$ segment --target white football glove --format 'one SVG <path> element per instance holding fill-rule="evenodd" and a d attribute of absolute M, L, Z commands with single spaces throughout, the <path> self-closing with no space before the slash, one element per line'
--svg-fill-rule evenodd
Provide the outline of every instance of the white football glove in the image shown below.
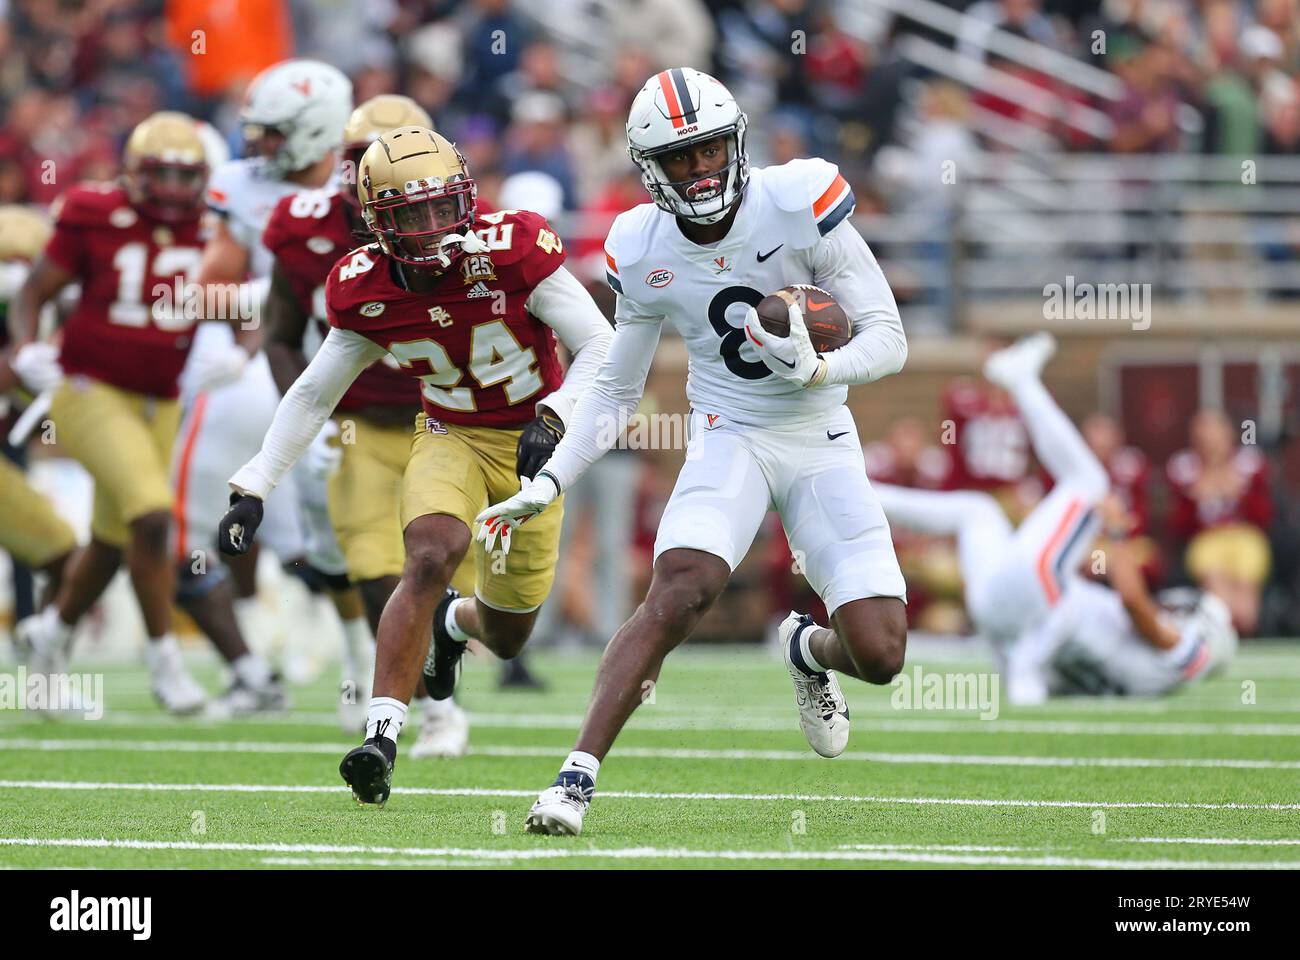
<path fill-rule="evenodd" d="M 251 358 L 247 350 L 237 343 L 224 344 L 220 349 L 214 348 L 195 356 L 187 376 L 188 392 L 196 394 L 214 390 L 234 382 L 240 378 Z"/>
<path fill-rule="evenodd" d="M 508 554 L 513 530 L 541 512 L 559 496 L 559 486 L 547 472 L 541 471 L 533 480 L 521 478 L 521 491 L 506 500 L 488 507 L 477 516 L 475 521 L 479 526 L 476 539 L 483 542 L 485 551 L 490 555 L 499 536 L 503 555 Z"/>
<path fill-rule="evenodd" d="M 826 361 L 818 355 L 811 342 L 802 313 L 796 304 L 790 303 L 789 308 L 789 336 L 784 338 L 772 334 L 763 327 L 754 306 L 747 309 L 745 323 L 746 336 L 754 346 L 762 362 L 776 375 L 805 387 L 815 386 L 825 378 Z"/>
<path fill-rule="evenodd" d="M 343 450 L 338 444 L 330 442 L 339 437 L 340 429 L 333 420 L 327 420 L 305 453 L 303 459 L 303 467 L 315 480 L 326 481 L 340 469 L 343 458 Z"/>
<path fill-rule="evenodd" d="M 63 380 L 63 372 L 58 362 L 59 348 L 53 344 L 42 342 L 33 342 L 22 345 L 13 355 L 10 360 L 10 367 L 28 390 L 34 394 L 38 394 L 56 389 Z"/>

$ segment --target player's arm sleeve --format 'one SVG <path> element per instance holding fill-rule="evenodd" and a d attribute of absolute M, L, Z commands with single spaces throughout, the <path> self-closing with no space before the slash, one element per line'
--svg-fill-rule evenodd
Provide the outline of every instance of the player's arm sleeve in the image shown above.
<path fill-rule="evenodd" d="M 814 283 L 833 293 L 849 318 L 853 332 L 851 340 L 841 348 L 824 354 L 827 364 L 826 384 L 858 384 L 870 382 L 900 371 L 907 358 L 907 341 L 893 294 L 883 273 L 865 241 L 848 220 L 844 219 L 824 236 L 813 252 Z"/>
<path fill-rule="evenodd" d="M 539 283 L 526 301 L 526 310 L 552 329 L 573 357 L 562 386 L 537 403 L 552 411 L 568 427 L 576 401 L 592 383 L 606 356 L 613 336 L 610 325 L 582 284 L 565 267 L 560 267 Z"/>
<path fill-rule="evenodd" d="M 644 310 L 623 296 L 619 296 L 615 313 L 615 330 L 606 356 L 589 387 L 583 392 L 574 407 L 563 438 L 543 469 L 555 478 L 561 490 L 569 488 L 593 462 L 614 446 L 640 401 L 662 328 L 663 317 Z"/>
<path fill-rule="evenodd" d="M 282 399 L 258 453 L 231 478 L 230 485 L 235 492 L 265 499 L 307 449 L 347 389 L 363 370 L 383 355 L 383 349 L 357 332 L 335 328 L 330 331 L 313 359 Z"/>

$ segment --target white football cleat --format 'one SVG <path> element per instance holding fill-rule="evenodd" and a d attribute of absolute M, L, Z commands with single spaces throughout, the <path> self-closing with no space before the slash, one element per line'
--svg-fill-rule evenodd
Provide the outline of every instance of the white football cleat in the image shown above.
<path fill-rule="evenodd" d="M 146 647 L 145 654 L 151 675 L 151 688 L 155 697 L 163 708 L 174 715 L 190 715 L 203 710 L 207 702 L 206 692 L 191 676 L 183 663 L 179 648 L 174 639 L 149 643 Z"/>
<path fill-rule="evenodd" d="M 577 836 L 581 833 L 584 816 L 594 793 L 594 782 L 589 775 L 569 770 L 561 772 L 555 784 L 542 791 L 526 817 L 525 830 L 530 833 Z"/>
<path fill-rule="evenodd" d="M 453 706 L 449 709 L 434 713 L 426 707 L 416 741 L 407 754 L 411 759 L 432 758 L 458 758 L 465 755 L 468 745 L 469 723 L 467 714 L 459 706 Z"/>
<path fill-rule="evenodd" d="M 1015 343 L 992 354 L 986 359 L 983 370 L 985 378 L 994 384 L 1010 390 L 1018 383 L 1028 379 L 1039 379 L 1043 368 L 1056 351 L 1056 341 L 1052 333 L 1040 332 L 1022 338 Z"/>
<path fill-rule="evenodd" d="M 286 712 L 289 705 L 287 695 L 278 677 L 272 676 L 262 687 L 252 687 L 236 678 L 222 696 L 208 704 L 206 713 L 210 716 L 219 719 L 229 719 L 258 714 Z"/>
<path fill-rule="evenodd" d="M 29 673 L 46 675 L 66 673 L 69 659 L 68 646 L 71 631 L 52 620 L 57 615 L 51 606 L 45 611 L 26 617 L 13 627 L 13 640 L 17 662 L 27 667 Z"/>
<path fill-rule="evenodd" d="M 824 757 L 833 758 L 841 754 L 847 745 L 850 729 L 849 710 L 836 677 L 832 672 L 811 673 L 803 668 L 798 643 L 803 630 L 816 628 L 816 624 L 810 616 L 792 612 L 778 627 L 778 639 L 787 669 L 794 686 L 800 717 L 800 726 L 809 744 L 815 752 Z"/>

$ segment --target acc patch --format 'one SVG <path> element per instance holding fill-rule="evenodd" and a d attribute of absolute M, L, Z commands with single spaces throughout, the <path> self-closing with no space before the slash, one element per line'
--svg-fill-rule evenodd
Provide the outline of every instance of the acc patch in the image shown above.
<path fill-rule="evenodd" d="M 127 207 L 122 207 L 114 210 L 110 213 L 108 219 L 111 225 L 115 227 L 124 229 L 132 226 L 138 221 L 138 216 L 135 211 Z"/>
<path fill-rule="evenodd" d="M 645 280 L 646 284 L 655 288 L 661 288 L 666 286 L 673 280 L 674 276 L 672 271 L 665 269 L 657 269 L 648 274 Z"/>
<path fill-rule="evenodd" d="M 326 254 L 334 250 L 335 246 L 334 242 L 327 237 L 321 236 L 312 236 L 306 241 L 306 245 L 311 252 L 321 255 Z"/>
<path fill-rule="evenodd" d="M 365 303 L 358 311 L 361 315 L 372 318 L 378 316 L 384 312 L 386 306 L 383 302 L 377 301 Z"/>

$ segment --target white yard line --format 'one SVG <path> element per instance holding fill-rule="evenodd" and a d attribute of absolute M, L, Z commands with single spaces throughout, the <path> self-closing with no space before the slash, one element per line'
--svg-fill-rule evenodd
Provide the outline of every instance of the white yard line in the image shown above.
<path fill-rule="evenodd" d="M 603 799 L 641 799 L 697 801 L 754 801 L 841 802 L 928 806 L 957 806 L 1037 808 L 1294 811 L 1300 810 L 1300 803 L 1221 803 L 1142 801 L 1022 800 L 996 798 L 917 797 L 780 793 L 760 793 L 603 791 L 598 795 Z M 171 783 L 42 780 L 0 780 L 0 789 L 172 792 L 347 794 L 344 785 Z M 440 788 L 398 787 L 392 793 L 412 796 L 534 798 L 538 792 L 534 789 L 476 788 Z"/>
<path fill-rule="evenodd" d="M 1059 736 L 1224 736 L 1300 737 L 1300 724 L 1278 723 L 1240 723 L 1055 720 L 980 720 L 974 714 L 965 719 L 907 720 L 870 718 L 858 727 L 874 733 L 1037 734 Z M 337 729 L 337 716 L 331 712 L 307 712 L 251 718 L 235 721 L 171 718 L 154 711 L 112 711 L 97 721 L 83 721 L 105 726 L 189 727 L 210 725 L 236 730 L 243 726 L 327 726 Z M 633 716 L 629 729 L 651 731 L 713 731 L 780 732 L 797 729 L 797 719 L 792 708 L 789 719 L 762 720 L 740 715 L 719 716 L 685 712 L 656 716 L 652 706 Z M 583 719 L 579 714 L 532 713 L 470 713 L 471 724 L 484 728 L 577 731 Z M 14 711 L 10 717 L 24 717 L 25 711 Z M 32 717 L 26 722 L 46 722 L 44 718 Z M 0 715 L 0 730 L 5 721 Z"/>
<path fill-rule="evenodd" d="M 1137 838 L 1112 838 L 1112 842 L 1154 844 L 1191 845 L 1247 846 L 1300 846 L 1300 839 L 1225 838 L 1197 837 L 1171 838 L 1160 837 L 1141 837 Z"/>
<path fill-rule="evenodd" d="M 1214 768 L 1278 770 L 1300 770 L 1300 760 L 1275 760 L 1228 758 L 1162 758 L 996 755 L 848 751 L 836 759 L 841 762 L 866 762 L 907 765 L 921 764 L 983 766 L 1134 768 Z M 212 741 L 0 738 L 0 750 L 142 752 L 340 755 L 354 746 L 350 743 Z M 781 750 L 618 747 L 618 756 L 643 759 L 801 761 L 823 761 L 809 750 Z M 502 745 L 478 745 L 470 748 L 469 755 L 523 758 L 561 758 L 568 748 Z"/>
<path fill-rule="evenodd" d="M 604 859 L 631 860 L 666 859 L 672 860 L 796 862 L 800 861 L 924 863 L 979 866 L 1068 867 L 1107 869 L 1300 869 L 1300 861 L 1234 862 L 1230 861 L 1136 860 L 1049 856 L 980 855 L 946 852 L 896 851 L 881 849 L 857 850 L 710 850 L 648 847 L 610 848 L 564 846 L 522 849 L 435 848 L 307 844 L 121 840 L 84 838 L 12 838 L 0 838 L 0 846 L 269 853 L 356 854 L 364 857 L 375 856 L 458 858 L 483 861 L 563 860 Z"/>

